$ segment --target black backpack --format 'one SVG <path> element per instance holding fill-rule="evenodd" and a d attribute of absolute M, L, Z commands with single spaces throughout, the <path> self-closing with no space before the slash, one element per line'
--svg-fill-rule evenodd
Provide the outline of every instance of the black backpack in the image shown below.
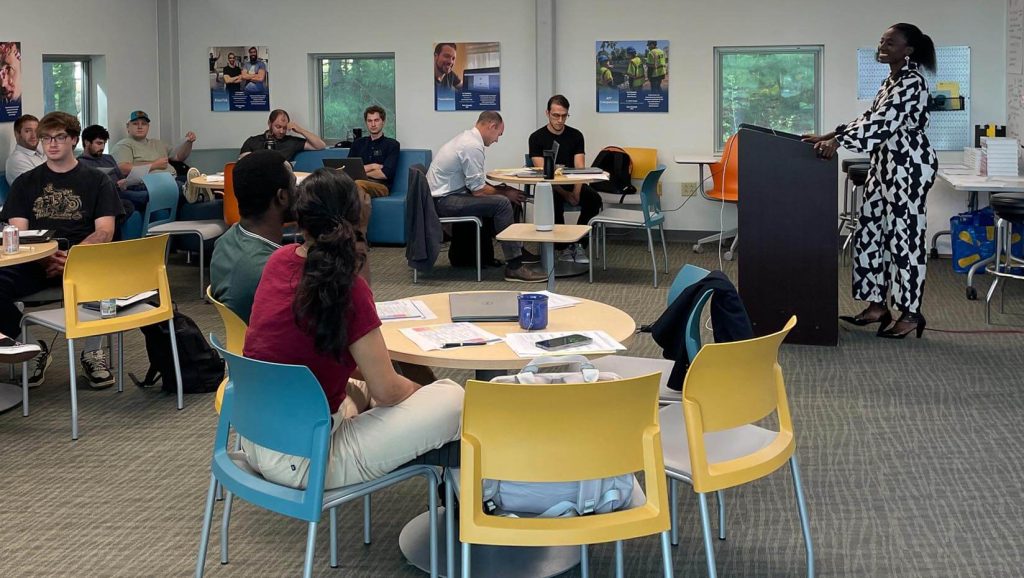
<path fill-rule="evenodd" d="M 597 191 L 621 195 L 620 204 L 624 201 L 625 196 L 638 192 L 631 182 L 632 162 L 628 153 L 620 147 L 614 146 L 608 146 L 601 150 L 593 161 L 592 166 L 600 168 L 609 174 L 609 180 L 592 183 L 590 186 Z"/>
<path fill-rule="evenodd" d="M 173 319 L 179 359 L 182 372 L 182 387 L 184 393 L 207 393 L 215 391 L 224 378 L 225 362 L 208 343 L 196 323 L 189 317 L 175 310 Z M 129 373 L 130 378 L 138 387 L 149 387 L 155 385 L 157 378 L 161 380 L 161 390 L 175 394 L 177 390 L 174 362 L 167 323 L 162 322 L 140 328 L 145 337 L 146 348 L 150 366 L 144 379 L 140 381 L 134 374 Z"/>

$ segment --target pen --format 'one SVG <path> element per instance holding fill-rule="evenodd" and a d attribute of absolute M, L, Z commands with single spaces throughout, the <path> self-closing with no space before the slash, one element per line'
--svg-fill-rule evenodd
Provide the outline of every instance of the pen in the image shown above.
<path fill-rule="evenodd" d="M 490 342 L 482 341 L 474 341 L 472 342 L 458 342 L 446 343 L 442 345 L 442 349 L 446 349 L 467 346 L 475 346 L 486 345 Z"/>

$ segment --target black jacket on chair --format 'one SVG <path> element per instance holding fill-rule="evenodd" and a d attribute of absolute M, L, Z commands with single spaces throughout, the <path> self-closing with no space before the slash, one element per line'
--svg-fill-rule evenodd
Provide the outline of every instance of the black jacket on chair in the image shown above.
<path fill-rule="evenodd" d="M 409 266 L 419 271 L 427 271 L 433 267 L 439 254 L 443 236 L 442 230 L 426 176 L 426 168 L 419 163 L 409 168 L 408 189 L 406 202 L 405 225 L 407 239 L 406 258 Z"/>
<path fill-rule="evenodd" d="M 754 336 L 749 317 L 734 285 L 722 271 L 713 271 L 702 279 L 685 288 L 651 327 L 652 336 L 655 342 L 662 347 L 664 358 L 675 361 L 668 383 L 669 388 L 680 391 L 690 362 L 685 346 L 686 324 L 693 307 L 700 297 L 709 289 L 713 289 L 710 307 L 715 342 L 728 342 L 749 339 Z"/>

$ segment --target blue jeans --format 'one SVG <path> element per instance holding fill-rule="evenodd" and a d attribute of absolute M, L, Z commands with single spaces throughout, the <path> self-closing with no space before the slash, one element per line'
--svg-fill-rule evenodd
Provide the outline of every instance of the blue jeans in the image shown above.
<path fill-rule="evenodd" d="M 495 232 L 499 233 L 512 224 L 514 220 L 512 203 L 508 198 L 502 195 L 487 195 L 475 196 L 469 193 L 454 193 L 434 200 L 438 217 L 472 216 L 492 218 Z M 501 246 L 506 262 L 519 258 L 522 252 L 522 242 L 502 241 Z"/>

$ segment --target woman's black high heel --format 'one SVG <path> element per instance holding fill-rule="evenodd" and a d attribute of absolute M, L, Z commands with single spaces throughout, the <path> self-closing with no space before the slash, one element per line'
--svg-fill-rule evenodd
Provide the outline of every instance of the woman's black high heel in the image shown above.
<path fill-rule="evenodd" d="M 894 327 L 878 331 L 878 337 L 894 339 L 903 339 L 912 332 L 916 332 L 916 337 L 921 338 L 926 327 L 926 319 L 919 313 L 903 313 L 893 326 Z M 909 323 L 915 323 L 915 325 L 909 327 L 902 331 L 895 331 L 894 326 L 902 322 Z"/>
<path fill-rule="evenodd" d="M 871 308 L 869 308 L 854 316 L 840 316 L 839 319 L 856 326 L 865 326 L 877 323 L 881 323 L 880 330 L 885 328 L 891 323 L 892 319 L 891 313 L 887 310 L 880 316 L 876 318 L 872 318 L 867 316 Z"/>

